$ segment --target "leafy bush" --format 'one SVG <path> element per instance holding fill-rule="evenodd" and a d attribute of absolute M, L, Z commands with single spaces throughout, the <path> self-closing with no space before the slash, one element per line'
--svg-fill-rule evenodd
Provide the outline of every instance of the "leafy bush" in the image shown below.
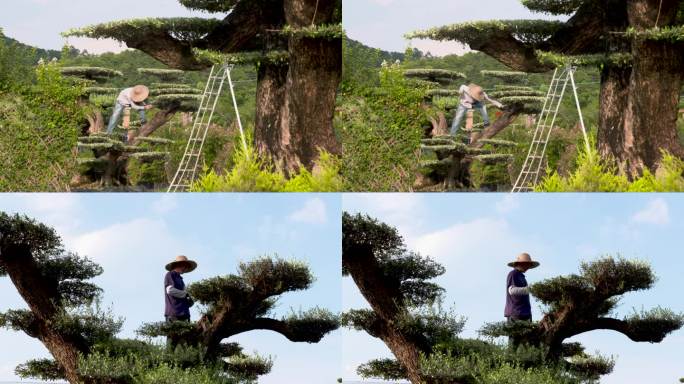
<path fill-rule="evenodd" d="M 205 169 L 205 173 L 192 185 L 191 191 L 196 192 L 334 192 L 341 191 L 343 186 L 339 175 L 340 169 L 340 160 L 334 156 L 324 151 L 320 153 L 319 160 L 313 171 L 309 171 L 305 168 L 301 168 L 298 173 L 287 179 L 281 171 L 275 168 L 269 159 L 265 159 L 256 152 L 253 146 L 249 145 L 246 150 L 241 146 L 236 147 L 231 161 L 233 168 L 222 176 L 213 170 Z"/>
<path fill-rule="evenodd" d="M 166 183 L 168 183 L 166 171 L 166 159 L 147 161 L 141 161 L 132 156 L 129 161 L 127 169 L 129 181 L 130 185 L 148 185 L 153 186 Z"/>
<path fill-rule="evenodd" d="M 419 166 L 420 140 L 423 134 L 422 126 L 427 120 L 427 114 L 421 103 L 426 89 L 410 84 L 403 75 L 403 70 L 399 64 L 392 64 L 381 67 L 379 75 L 379 86 L 369 89 L 357 90 L 349 94 L 343 94 L 336 118 L 336 126 L 341 135 L 344 149 L 342 172 L 347 189 L 354 191 L 407 191 L 411 190 Z"/>
<path fill-rule="evenodd" d="M 552 365 L 528 368 L 522 364 L 508 361 L 504 355 L 503 350 L 499 349 L 495 354 L 487 356 L 476 354 L 463 357 L 456 357 L 444 352 L 433 353 L 428 357 L 422 356 L 421 361 L 421 369 L 426 377 L 434 378 L 438 383 L 441 378 L 446 383 L 448 379 L 459 377 L 465 382 L 483 384 L 563 384 L 578 383 L 578 380 L 571 378 L 559 368 Z"/>
<path fill-rule="evenodd" d="M 221 367 L 210 364 L 202 364 L 194 369 L 185 367 L 202 359 L 202 353 L 196 349 L 179 347 L 174 350 L 169 350 L 159 345 L 144 351 L 146 353 L 130 353 L 119 356 L 108 351 L 92 353 L 86 357 L 82 356 L 79 361 L 79 371 L 83 376 L 97 381 L 118 380 L 135 384 L 209 384 L 220 383 L 227 384 L 248 383 L 253 381 L 246 378 L 226 376 L 224 371 Z M 250 356 L 245 359 L 252 359 Z"/>
<path fill-rule="evenodd" d="M 611 159 L 603 159 L 594 148 L 587 152 L 582 150 L 578 156 L 576 169 L 567 177 L 560 176 L 557 172 L 550 173 L 542 179 L 541 183 L 535 187 L 535 191 L 542 192 L 684 192 L 684 161 L 664 151 L 660 164 L 655 174 L 646 169 L 640 177 L 630 181 L 625 174 L 619 171 Z"/>
<path fill-rule="evenodd" d="M 39 65 L 36 69 L 36 84 L 30 88 L 3 97 L 0 103 L 0 165 L 3 171 L 0 175 L 0 190 L 7 191 L 68 191 L 68 184 L 77 167 L 75 156 L 72 150 L 76 145 L 80 127 L 84 120 L 85 110 L 77 102 L 83 91 L 82 86 L 65 79 L 60 75 L 57 64 Z"/>

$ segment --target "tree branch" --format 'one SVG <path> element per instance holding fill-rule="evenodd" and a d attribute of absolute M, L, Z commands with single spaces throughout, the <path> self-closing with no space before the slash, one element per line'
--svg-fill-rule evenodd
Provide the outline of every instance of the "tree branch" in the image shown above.
<path fill-rule="evenodd" d="M 259 50 L 264 47 L 263 41 L 269 33 L 265 30 L 278 28 L 284 24 L 284 15 L 282 1 L 270 0 L 262 0 L 260 1 L 239 1 L 228 16 L 224 18 L 220 25 L 207 35 L 205 39 L 207 49 L 228 53 Z"/>
<path fill-rule="evenodd" d="M 635 327 L 635 321 L 626 321 L 613 318 L 601 317 L 578 327 L 572 330 L 572 336 L 586 332 L 596 330 L 612 330 L 623 334 L 631 340 L 635 342 L 646 342 L 657 343 L 661 342 L 670 331 L 661 329 L 646 327 Z"/>
<path fill-rule="evenodd" d="M 327 332 L 323 333 L 315 333 L 308 330 L 301 332 L 299 328 L 293 327 L 286 321 L 278 320 L 270 318 L 261 317 L 253 320 L 249 323 L 237 328 L 238 333 L 246 332 L 254 330 L 269 330 L 279 333 L 284 336 L 289 340 L 293 342 L 300 342 L 315 343 L 320 341 Z M 232 330 L 236 330 L 234 327 Z"/>

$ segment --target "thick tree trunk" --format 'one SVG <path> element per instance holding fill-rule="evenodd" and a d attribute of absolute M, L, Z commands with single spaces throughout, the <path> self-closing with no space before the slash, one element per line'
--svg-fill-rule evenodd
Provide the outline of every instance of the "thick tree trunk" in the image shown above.
<path fill-rule="evenodd" d="M 446 117 L 443 112 L 438 112 L 437 118 L 431 117 L 430 118 L 431 123 L 432 127 L 431 134 L 433 136 L 443 136 L 449 134 L 449 129 Z"/>
<path fill-rule="evenodd" d="M 44 334 L 39 338 L 49 351 L 54 358 L 64 370 L 65 378 L 72 384 L 77 384 L 83 382 L 78 372 L 79 353 L 82 352 L 75 348 L 69 341 L 65 340 L 63 336 L 58 333 L 47 324 L 44 328 Z"/>
<path fill-rule="evenodd" d="M 601 73 L 601 87 L 599 99 L 599 125 L 597 135 L 597 143 L 599 154 L 604 158 L 615 158 L 618 162 L 622 171 L 626 171 L 623 166 L 627 162 L 627 158 L 634 153 L 634 141 L 633 132 L 627 129 L 626 119 L 627 115 L 626 111 L 628 102 L 628 90 L 631 73 L 631 67 L 620 67 L 606 66 Z"/>
<path fill-rule="evenodd" d="M 324 150 L 334 154 L 341 154 L 341 146 L 334 134 L 333 121 L 337 89 L 341 76 L 342 39 L 312 38 L 300 36 L 292 36 L 289 40 L 290 61 L 286 84 L 286 100 L 281 117 L 281 125 L 289 127 L 289 144 L 292 154 L 285 164 L 286 169 L 293 170 L 301 165 L 311 169 L 318 157 L 319 150 Z M 338 22 L 338 2 L 333 0 L 284 0 L 284 6 L 286 23 L 295 29 Z"/>
<path fill-rule="evenodd" d="M 64 368 L 66 379 L 71 383 L 75 384 L 80 382 L 77 370 L 79 352 L 86 352 L 86 347 L 84 341 L 68 340 L 56 331 L 53 324 L 59 311 L 52 298 L 57 296 L 56 287 L 47 285 L 28 247 L 3 247 L 0 254 L 0 259 L 4 268 L 18 292 L 22 297 L 35 317 L 34 336 L 41 340 L 58 363 Z"/>
<path fill-rule="evenodd" d="M 88 115 L 87 118 L 89 122 L 88 134 L 98 133 L 103 131 L 104 127 L 104 119 L 101 110 L 95 110 L 92 114 Z"/>
<path fill-rule="evenodd" d="M 657 42 L 635 43 L 634 52 L 640 52 L 635 56 L 628 91 L 628 102 L 624 127 L 625 135 L 624 139 L 625 156 L 620 159 L 626 172 L 632 177 L 638 175 L 645 168 L 656 170 L 664 150 L 680 157 L 684 155 L 684 151 L 679 141 L 676 122 L 678 115 L 678 104 L 682 83 L 682 67 L 684 63 L 681 56 L 680 48 L 667 43 Z M 632 148 L 627 147 L 631 143 Z"/>
<path fill-rule="evenodd" d="M 343 252 L 343 266 L 347 270 L 362 294 L 378 317 L 381 324 L 381 338 L 390 349 L 402 366 L 406 368 L 408 379 L 414 384 L 422 384 L 419 366 L 419 349 L 417 341 L 409 340 L 396 328 L 396 322 L 403 310 L 396 304 L 400 295 L 397 286 L 388 285 L 382 277 L 383 273 L 372 252 L 367 249 L 356 249 Z"/>
<path fill-rule="evenodd" d="M 415 345 L 408 340 L 399 332 L 393 328 L 387 329 L 387 334 L 383 335 L 382 339 L 396 358 L 406 370 L 408 380 L 413 384 L 423 384 L 424 382 L 419 368 L 420 356 L 419 351 Z"/>
<path fill-rule="evenodd" d="M 471 141 L 470 146 L 476 148 L 480 148 L 484 145 L 478 140 L 485 139 L 489 139 L 494 137 L 515 121 L 523 109 L 523 105 L 517 104 L 513 104 L 510 108 L 506 109 L 502 115 L 488 127 L 479 132 L 474 132 L 471 136 Z"/>
<path fill-rule="evenodd" d="M 289 158 L 292 154 L 290 150 L 290 126 L 282 123 L 281 116 L 285 101 L 285 86 L 288 68 L 288 64 L 270 63 L 262 63 L 258 70 L 258 76 L 256 100 L 255 133 L 255 142 L 258 153 L 268 156 L 278 165 L 284 164 L 294 161 Z"/>
<path fill-rule="evenodd" d="M 630 46 L 620 48 L 632 50 L 633 61 L 631 68 L 607 67 L 602 71 L 598 139 L 599 153 L 604 156 L 609 155 L 616 159 L 621 170 L 631 177 L 636 177 L 646 168 L 654 171 L 658 166 L 663 149 L 678 156 L 684 155 L 684 151 L 679 141 L 676 124 L 679 95 L 682 84 L 682 46 L 660 41 L 642 41 L 635 39 Z M 676 16 L 679 2 L 674 0 L 635 0 L 627 3 L 626 14 L 614 20 L 608 20 L 613 24 L 624 24 L 627 18 L 630 26 L 638 30 L 650 29 L 656 25 L 663 26 L 671 24 Z"/>
<path fill-rule="evenodd" d="M 178 110 L 178 105 L 170 108 L 158 111 L 153 118 L 149 121 L 137 131 L 132 130 L 128 132 L 128 142 L 137 146 L 138 142 L 135 138 L 142 137 L 146 137 L 152 134 L 159 128 L 165 125 L 171 120 Z"/>

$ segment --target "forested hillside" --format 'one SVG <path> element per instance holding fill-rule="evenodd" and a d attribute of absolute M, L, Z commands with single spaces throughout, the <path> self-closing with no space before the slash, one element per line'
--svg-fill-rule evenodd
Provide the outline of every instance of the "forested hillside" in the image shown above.
<path fill-rule="evenodd" d="M 536 117 L 554 71 L 535 73 L 514 72 L 492 57 L 475 50 L 462 55 L 435 57 L 411 48 L 406 53 L 388 52 L 365 46 L 359 42 L 347 40 L 344 47 L 344 71 L 342 92 L 339 99 L 336 126 L 343 138 L 344 151 L 343 172 L 349 190 L 399 191 L 460 189 L 509 191 L 524 162 L 536 123 Z M 495 99 L 504 95 L 504 90 L 518 89 L 531 96 L 509 97 L 503 110 L 488 105 L 490 120 L 497 121 L 501 116 L 514 119 L 504 123 L 505 127 L 496 133 L 496 138 L 488 138 L 468 154 L 489 160 L 495 157 L 480 156 L 483 148 L 493 154 L 500 145 L 508 146 L 505 153 L 512 156 L 508 163 L 488 164 L 482 161 L 469 162 L 467 171 L 460 170 L 460 180 L 450 186 L 426 179 L 434 176 L 434 169 L 427 170 L 421 165 L 426 163 L 424 151 L 427 141 L 432 140 L 434 126 L 450 126 L 457 103 L 457 91 L 460 84 L 478 84 Z M 666 187 L 654 181 L 647 172 L 643 178 L 628 179 L 617 173 L 609 161 L 577 150 L 584 147 L 572 88 L 568 85 L 546 150 L 545 171 L 554 175 L 539 187 L 545 190 L 580 189 L 591 190 L 632 190 L 678 188 L 673 185 Z M 598 118 L 600 74 L 598 66 L 578 66 L 574 76 L 582 115 L 591 139 L 595 143 Z M 433 82 L 406 78 L 404 74 L 436 72 L 447 70 L 461 78 L 445 87 Z M 662 173 L 676 176 L 683 167 L 675 158 L 665 156 Z M 532 108 L 511 108 L 519 101 L 531 102 L 534 97 L 538 105 Z M 474 113 L 474 134 L 483 131 L 479 113 Z M 431 165 L 443 166 L 438 157 Z M 452 145 L 443 140 L 437 146 Z M 680 133 L 683 124 L 679 121 Z"/>
<path fill-rule="evenodd" d="M 70 190 L 73 186 L 73 177 L 83 165 L 78 165 L 77 140 L 89 122 L 85 119 L 94 109 L 101 109 L 106 122 L 117 92 L 140 83 L 151 87 L 161 81 L 148 72 L 139 72 L 140 68 L 165 69 L 164 65 L 144 53 L 134 50 L 93 55 L 68 47 L 62 52 L 30 47 L 6 36 L 0 40 L 0 90 L 2 97 L 0 104 L 0 144 L 2 165 L 5 170 L 0 178 L 0 189 L 5 191 L 20 190 Z M 220 99 L 205 145 L 204 163 L 207 168 L 220 172 L 230 167 L 235 133 L 231 127 L 235 120 L 230 94 L 226 91 Z M 255 108 L 256 72 L 252 65 L 236 67 L 233 73 L 236 96 L 243 122 L 253 121 Z M 182 156 L 186 143 L 188 116 L 177 114 L 154 136 L 174 142 L 169 148 L 169 162 L 164 172 L 171 173 Z M 68 77 L 60 75 L 59 68 L 76 68 L 80 67 L 105 68 L 122 74 L 108 79 L 105 85 L 93 88 L 87 81 L 76 84 Z M 204 89 L 208 71 L 185 72 L 183 83 L 199 91 Z M 89 103 L 83 105 L 83 97 L 92 89 L 109 90 L 109 95 L 92 95 Z M 39 62 L 56 65 L 39 65 Z"/>

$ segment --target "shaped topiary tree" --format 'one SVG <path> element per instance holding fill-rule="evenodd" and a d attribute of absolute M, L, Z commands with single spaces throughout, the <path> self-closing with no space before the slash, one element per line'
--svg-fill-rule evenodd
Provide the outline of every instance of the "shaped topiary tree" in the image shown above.
<path fill-rule="evenodd" d="M 190 285 L 188 289 L 197 301 L 206 306 L 202 317 L 196 323 L 180 322 L 145 324 L 138 332 L 146 336 L 168 336 L 171 342 L 168 346 L 140 340 L 129 340 L 115 338 L 123 322 L 94 306 L 102 290 L 88 280 L 103 273 L 101 267 L 86 258 L 65 250 L 59 237 L 53 229 L 22 216 L 0 213 L 0 276 L 8 276 L 28 306 L 27 310 L 11 310 L 0 314 L 0 326 L 22 332 L 41 341 L 52 355 L 53 359 L 31 361 L 18 367 L 16 372 L 21 376 L 52 380 L 66 379 L 71 383 L 159 383 L 162 379 L 180 383 L 204 382 L 227 383 L 250 383 L 269 371 L 272 363 L 267 359 L 245 356 L 238 344 L 222 342 L 232 336 L 254 330 L 270 330 L 281 334 L 294 342 L 317 343 L 330 332 L 338 328 L 338 317 L 327 310 L 317 308 L 278 319 L 268 316 L 282 294 L 308 289 L 314 279 L 308 267 L 300 262 L 264 257 L 240 264 L 237 274 L 212 278 Z"/>
<path fill-rule="evenodd" d="M 465 322 L 455 314 L 438 309 L 444 289 L 429 280 L 445 273 L 444 267 L 429 258 L 408 250 L 396 229 L 364 215 L 343 213 L 343 274 L 351 277 L 372 309 L 350 310 L 342 315 L 343 326 L 366 332 L 382 340 L 397 359 L 374 360 L 358 368 L 359 374 L 366 377 L 378 377 L 389 380 L 407 379 L 414 383 L 454 384 L 483 382 L 484 378 L 503 376 L 516 378 L 516 382 L 533 383 L 586 383 L 612 371 L 613 363 L 608 359 L 587 355 L 579 343 L 563 343 L 568 337 L 595 330 L 612 330 L 622 333 L 637 342 L 661 342 L 666 335 L 684 326 L 684 315 L 660 308 L 632 315 L 622 320 L 607 316 L 616 307 L 619 297 L 628 292 L 650 288 L 656 280 L 648 264 L 609 257 L 581 265 L 582 274 L 555 278 L 531 286 L 531 292 L 550 308 L 539 323 L 525 322 L 487 324 L 481 332 L 488 337 L 509 336 L 514 341 L 505 347 L 486 340 L 463 339 L 458 336 Z"/>
<path fill-rule="evenodd" d="M 341 0 L 321 2 L 316 0 L 267 0 L 260 2 L 241 0 L 178 0 L 182 4 L 191 9 L 228 15 L 221 19 L 186 18 L 148 19 L 115 22 L 69 31 L 65 35 L 98 38 L 113 38 L 126 43 L 129 47 L 142 50 L 170 67 L 188 70 L 200 70 L 208 67 L 211 61 L 197 55 L 197 49 L 236 56 L 249 55 L 258 57 L 255 133 L 256 145 L 260 152 L 268 155 L 286 170 L 295 170 L 301 165 L 311 168 L 321 149 L 337 154 L 341 149 L 333 131 L 332 122 L 337 88 L 341 74 Z M 285 60 L 273 60 L 276 52 L 285 52 Z"/>
<path fill-rule="evenodd" d="M 148 137 L 158 129 L 168 123 L 177 112 L 195 112 L 198 108 L 201 97 L 201 91 L 188 85 L 183 83 L 184 71 L 169 69 L 145 68 L 139 68 L 137 72 L 150 76 L 156 77 L 160 82 L 152 84 L 150 88 L 151 102 L 158 110 L 153 117 L 143 126 L 139 127 L 135 127 L 128 132 L 128 141 L 136 145 L 140 142 L 139 138 Z"/>
<path fill-rule="evenodd" d="M 168 145 L 174 141 L 149 136 L 166 124 L 179 112 L 193 112 L 197 109 L 201 91 L 183 83 L 184 71 L 171 69 L 139 68 L 139 73 L 154 77 L 161 82 L 151 84 L 151 102 L 158 110 L 144 126 L 138 121 L 132 122 L 129 128 L 118 126 L 113 136 L 97 133 L 79 138 L 79 148 L 82 153 L 90 154 L 79 159 L 80 173 L 72 182 L 73 187 L 100 181 L 103 186 L 122 185 L 138 185 L 153 189 L 168 183 L 166 166 L 169 159 Z M 107 108 L 113 104 L 119 90 L 110 88 L 90 87 L 88 90 L 91 102 L 102 108 Z M 123 135 L 127 137 L 126 144 L 122 140 Z"/>
<path fill-rule="evenodd" d="M 401 237 L 394 228 L 361 215 L 352 215 L 345 212 L 343 215 L 342 274 L 351 277 L 372 309 L 350 310 L 342 315 L 342 324 L 368 333 L 374 337 L 380 338 L 389 348 L 396 357 L 396 361 L 379 360 L 373 361 L 359 368 L 360 373 L 365 376 L 382 377 L 389 379 L 407 378 L 414 383 L 420 383 L 422 379 L 419 366 L 420 353 L 430 353 L 433 344 L 432 335 L 428 331 L 429 321 L 421 322 L 421 317 L 411 313 L 411 307 L 419 307 L 437 299 L 442 293 L 443 289 L 428 280 L 444 273 L 444 268 L 430 259 L 407 251 Z M 451 324 L 453 333 L 457 333 L 461 327 L 457 324 Z"/>
<path fill-rule="evenodd" d="M 432 119 L 432 128 L 428 133 L 428 137 L 422 140 L 421 150 L 423 154 L 421 165 L 423 172 L 416 185 L 420 189 L 433 189 L 437 187 L 448 189 L 470 188 L 476 185 L 481 188 L 490 186 L 497 189 L 497 183 L 509 184 L 510 180 L 503 181 L 498 173 L 495 181 L 483 179 L 476 183 L 471 178 L 472 165 L 477 165 L 483 169 L 479 172 L 483 175 L 493 174 L 490 169 L 505 167 L 512 161 L 513 157 L 508 149 L 516 146 L 515 142 L 494 139 L 494 137 L 511 124 L 522 113 L 531 113 L 538 110 L 528 104 L 534 101 L 512 96 L 521 96 L 518 91 L 506 90 L 503 102 L 508 105 L 490 127 L 483 127 L 482 123 L 460 129 L 456 138 L 448 134 L 447 110 L 457 108 L 459 92 L 455 80 L 467 78 L 464 74 L 440 69 L 412 69 L 405 72 L 406 77 L 428 81 L 445 87 L 429 89 L 426 94 L 427 102 L 438 110 L 436 119 Z M 484 75 L 502 78 L 507 82 L 513 82 L 521 76 L 519 72 L 483 71 Z M 503 172 L 506 177 L 508 172 Z"/>
<path fill-rule="evenodd" d="M 651 0 L 617 1 L 564 0 L 560 1 L 526 0 L 522 3 L 530 10 L 555 15 L 569 15 L 568 21 L 524 20 L 501 20 L 468 22 L 411 33 L 408 37 L 459 41 L 469 45 L 472 49 L 484 52 L 515 70 L 530 72 L 546 72 L 555 66 L 571 64 L 598 65 L 601 73 L 601 85 L 598 136 L 598 147 L 602 155 L 616 158 L 621 169 L 635 177 L 645 167 L 655 170 L 664 149 L 682 158 L 684 152 L 677 133 L 677 103 L 682 85 L 684 26 L 684 16 L 681 12 L 683 1 L 662 2 Z"/>
<path fill-rule="evenodd" d="M 94 108 L 88 113 L 87 117 L 89 125 L 83 133 L 93 133 L 102 131 L 105 123 L 102 112 L 103 109 L 111 108 L 112 103 L 116 97 L 116 89 L 104 86 L 110 79 L 123 76 L 122 72 L 108 68 L 98 67 L 60 67 L 60 73 L 64 76 L 79 81 L 85 82 L 89 85 L 86 89 L 81 101 L 84 104 L 93 103 L 99 108 Z M 106 101 L 112 101 L 107 104 Z"/>
<path fill-rule="evenodd" d="M 564 343 L 568 338 L 584 333 L 599 330 L 608 330 L 618 332 L 637 342 L 659 343 L 669 334 L 684 326 L 684 315 L 659 307 L 651 310 L 636 312 L 621 319 L 615 317 L 615 309 L 623 295 L 632 292 L 651 289 L 657 279 L 650 267 L 646 262 L 625 260 L 621 258 L 605 257 L 594 261 L 582 263 L 578 274 L 553 278 L 534 284 L 530 288 L 530 293 L 538 300 L 546 306 L 542 320 L 537 323 L 519 324 L 501 323 L 489 324 L 483 328 L 482 333 L 489 336 L 507 336 L 521 343 L 545 348 L 546 358 L 557 359 L 568 358 L 571 370 L 585 373 L 589 377 L 596 377 L 609 373 L 612 367 L 601 363 L 601 359 L 596 359 L 586 355 L 577 343 Z"/>

